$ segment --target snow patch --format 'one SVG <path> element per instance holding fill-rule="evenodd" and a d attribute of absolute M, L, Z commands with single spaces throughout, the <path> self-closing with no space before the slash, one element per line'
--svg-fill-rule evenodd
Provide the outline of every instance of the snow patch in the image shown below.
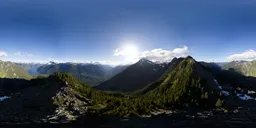
<path fill-rule="evenodd" d="M 222 90 L 222 87 L 221 87 L 216 79 L 214 79 L 214 82 L 217 84 L 218 88 Z"/>
<path fill-rule="evenodd" d="M 8 96 L 2 96 L 4 97 L 0 97 L 0 101 L 2 101 L 9 98 Z"/>
<path fill-rule="evenodd" d="M 255 94 L 256 92 L 254 91 L 250 91 L 249 89 L 248 94 Z"/>
<path fill-rule="evenodd" d="M 237 93 L 237 95 L 240 99 L 245 100 L 255 99 L 253 98 L 252 97 L 245 94 L 243 94 Z"/>
<path fill-rule="evenodd" d="M 228 92 L 223 90 L 222 92 L 225 96 L 229 96 L 231 94 Z"/>
<path fill-rule="evenodd" d="M 221 87 L 216 79 L 214 79 L 214 81 L 218 87 L 222 92 L 222 94 L 226 95 L 224 96 L 229 96 L 231 94 L 227 91 L 224 91 L 222 87 L 222 85 Z"/>

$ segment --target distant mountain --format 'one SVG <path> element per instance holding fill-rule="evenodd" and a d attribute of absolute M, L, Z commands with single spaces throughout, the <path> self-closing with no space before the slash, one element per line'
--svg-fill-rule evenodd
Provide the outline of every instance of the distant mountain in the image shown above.
<path fill-rule="evenodd" d="M 117 75 L 123 71 L 128 67 L 131 65 L 118 65 L 114 67 L 110 70 L 109 70 L 108 74 L 108 78 L 111 78 L 115 76 L 116 75 Z"/>
<path fill-rule="evenodd" d="M 251 76 L 256 77 L 256 60 L 252 61 L 233 61 L 228 63 L 224 65 L 223 66 L 222 68 L 226 70 L 234 70 L 243 74 L 247 76 Z"/>
<path fill-rule="evenodd" d="M 47 75 L 51 74 L 55 72 L 60 72 L 69 73 L 73 76 L 80 80 L 84 83 L 94 86 L 98 85 L 99 83 L 104 81 L 115 75 L 120 72 L 124 70 L 125 69 L 121 67 L 123 66 L 112 68 L 111 66 L 107 65 L 98 64 L 80 63 L 56 63 L 52 62 L 45 65 L 40 66 L 37 70 L 39 74 L 47 74 Z"/>
<path fill-rule="evenodd" d="M 44 65 L 45 64 L 37 63 L 15 63 L 16 65 L 22 68 L 27 71 L 30 75 L 35 76 L 40 74 L 37 70 L 38 68 Z"/>
<path fill-rule="evenodd" d="M 96 88 L 103 90 L 116 91 L 120 91 L 125 92 L 134 91 L 138 89 L 142 88 L 146 85 L 158 79 L 166 70 L 169 66 L 168 67 L 168 63 L 158 64 L 152 62 L 146 59 L 141 59 L 141 60 L 134 64 L 128 67 L 122 72 L 118 74 L 110 79 L 102 83 L 98 86 Z"/>
<path fill-rule="evenodd" d="M 32 77 L 28 72 L 14 63 L 7 61 L 0 61 L 0 78 L 12 78 L 27 79 L 31 79 Z"/>
<path fill-rule="evenodd" d="M 216 64 L 221 67 L 222 67 L 229 62 L 213 62 Z"/>

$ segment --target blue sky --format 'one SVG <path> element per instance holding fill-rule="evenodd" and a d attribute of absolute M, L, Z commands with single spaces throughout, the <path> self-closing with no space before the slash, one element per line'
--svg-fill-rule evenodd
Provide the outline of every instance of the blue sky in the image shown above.
<path fill-rule="evenodd" d="M 132 45 L 137 53 L 135 57 L 147 57 L 158 61 L 170 59 L 175 56 L 179 56 L 192 55 L 196 60 L 213 61 L 221 61 L 245 59 L 244 60 L 256 59 L 256 35 L 256 1 L 250 0 L 245 1 L 237 0 L 174 0 L 73 0 L 8 0 L 0 2 L 0 59 L 14 61 L 47 61 L 51 60 L 66 61 L 108 61 L 120 63 L 125 61 L 127 57 L 131 57 L 130 53 L 122 54 L 117 54 L 113 51 L 122 52 L 127 44 Z"/>

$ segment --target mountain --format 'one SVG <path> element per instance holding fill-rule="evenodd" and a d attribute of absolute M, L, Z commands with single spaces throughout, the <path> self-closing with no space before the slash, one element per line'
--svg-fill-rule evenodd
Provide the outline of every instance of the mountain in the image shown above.
<path fill-rule="evenodd" d="M 221 71 L 222 71 L 221 65 L 220 67 L 219 64 L 213 63 L 209 62 L 211 63 L 203 62 L 198 62 L 203 66 L 207 69 L 207 70 L 213 74 L 217 74 Z"/>
<path fill-rule="evenodd" d="M 155 80 L 149 84 L 140 89 L 128 94 L 101 91 L 84 84 L 70 74 L 58 72 L 54 73 L 47 77 L 39 77 L 31 80 L 11 79 L 4 79 L 1 83 L 0 90 L 3 91 L 0 98 L 0 122 L 14 122 L 18 123 L 23 122 L 31 122 L 44 123 L 59 122 L 63 123 L 75 120 L 80 120 L 84 118 L 105 117 L 123 117 L 127 118 L 137 116 L 153 115 L 158 112 L 172 110 L 176 109 L 181 110 L 210 110 L 223 107 L 229 107 L 230 103 L 238 104 L 238 106 L 247 105 L 246 100 L 250 100 L 251 105 L 255 105 L 254 98 L 246 94 L 243 90 L 231 92 L 232 90 L 226 91 L 223 85 L 219 84 L 214 75 L 210 72 L 210 68 L 215 69 L 213 65 L 203 64 L 194 60 L 191 56 L 184 58 L 174 58 L 171 63 L 165 64 L 160 64 L 160 67 L 167 69 L 162 72 L 162 74 L 159 79 Z M 158 65 L 144 59 L 129 67 L 115 77 L 121 74 L 131 67 L 138 66 L 137 70 L 142 69 L 145 65 L 152 68 Z M 16 89 L 9 88 L 9 85 L 12 85 L 15 84 Z"/>
<path fill-rule="evenodd" d="M 111 78 L 125 70 L 126 68 L 130 66 L 131 65 L 118 65 L 114 67 L 110 70 L 109 70 L 108 74 L 108 78 Z"/>
<path fill-rule="evenodd" d="M 40 74 L 37 70 L 38 68 L 44 65 L 45 64 L 37 63 L 15 63 L 16 65 L 22 68 L 27 71 L 30 75 L 35 76 Z"/>
<path fill-rule="evenodd" d="M 149 85 L 137 92 L 137 94 L 144 94 L 143 97 L 148 99 L 148 102 L 157 104 L 161 106 L 166 106 L 178 108 L 182 107 L 196 107 L 211 108 L 215 107 L 217 100 L 221 98 L 220 94 L 220 90 L 217 85 L 214 81 L 214 78 L 211 73 L 206 70 L 206 68 L 199 63 L 195 61 L 192 57 L 187 57 L 176 66 L 174 70 L 168 73 L 167 77 L 160 79 L 154 83 Z"/>
<path fill-rule="evenodd" d="M 146 85 L 156 80 L 165 72 L 168 67 L 168 64 L 156 64 L 146 59 L 141 59 L 141 60 L 134 64 L 128 67 L 122 72 L 113 77 L 106 81 L 102 83 L 98 86 L 95 88 L 103 90 L 116 91 L 127 92 L 134 91 L 138 89 L 142 88 Z"/>
<path fill-rule="evenodd" d="M 216 64 L 221 67 L 222 67 L 229 62 L 213 62 Z"/>
<path fill-rule="evenodd" d="M 113 76 L 117 74 L 114 73 L 118 73 L 122 71 L 123 69 L 121 68 L 117 70 L 113 69 L 111 66 L 107 65 L 97 64 L 71 63 L 50 63 L 39 67 L 37 70 L 40 74 L 48 74 L 48 75 L 55 72 L 62 72 L 69 73 L 83 82 L 91 85 L 94 86 L 98 85 L 100 82 L 104 81 Z"/>
<path fill-rule="evenodd" d="M 256 77 L 256 60 L 252 61 L 233 61 L 228 63 L 224 65 L 223 66 L 222 68 L 226 70 L 232 69 L 241 73 L 247 76 L 251 76 Z"/>
<path fill-rule="evenodd" d="M 0 61 L 0 78 L 12 78 L 27 79 L 31 79 L 32 77 L 27 71 L 22 68 L 18 66 L 14 63 L 6 61 Z"/>
<path fill-rule="evenodd" d="M 87 85 L 83 84 L 69 74 L 58 73 L 54 73 L 48 77 L 40 78 L 33 79 L 24 83 L 28 84 L 27 88 L 22 89 L 17 93 L 9 94 L 9 96 L 4 96 L 7 98 L 0 102 L 0 122 L 10 122 L 8 121 L 17 122 L 42 122 L 56 121 L 63 122 L 67 121 L 74 120 L 79 116 L 86 113 L 90 106 L 96 105 L 102 103 L 102 97 L 107 97 L 108 94 L 93 89 Z M 93 107 L 97 109 L 97 106 Z M 16 86 L 23 85 L 21 84 Z"/>
<path fill-rule="evenodd" d="M 191 109 L 195 108 L 199 109 L 201 108 L 206 109 L 210 109 L 223 106 L 225 102 L 223 93 L 216 81 L 214 77 L 203 65 L 196 61 L 191 57 L 187 57 L 185 58 L 173 59 L 165 73 L 157 80 L 136 91 L 125 96 L 127 98 L 118 98 L 114 100 L 109 102 L 107 107 L 103 109 L 107 112 L 104 113 L 110 114 L 126 116 L 143 115 L 149 115 L 160 110 L 187 109 L 185 108 Z M 142 62 L 151 63 L 143 59 Z M 141 62 L 136 64 L 140 64 Z M 129 69 L 130 67 L 126 68 Z"/>

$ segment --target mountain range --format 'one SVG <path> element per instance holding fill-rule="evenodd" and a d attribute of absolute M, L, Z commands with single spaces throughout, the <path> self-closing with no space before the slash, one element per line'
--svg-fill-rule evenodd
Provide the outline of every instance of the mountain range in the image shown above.
<path fill-rule="evenodd" d="M 149 116 L 164 110 L 175 110 L 198 109 L 207 110 L 218 109 L 219 111 L 226 110 L 233 111 L 236 107 L 243 106 L 255 105 L 256 95 L 252 92 L 256 91 L 255 87 L 252 86 L 256 84 L 256 78 L 248 77 L 233 71 L 227 70 L 223 70 L 212 63 L 198 62 L 189 56 L 185 58 L 174 58 L 170 63 L 162 64 L 156 64 L 144 59 L 130 66 L 106 82 L 110 81 L 115 86 L 114 90 L 108 86 L 104 89 L 105 82 L 95 88 L 85 84 L 71 74 L 60 72 L 53 73 L 48 76 L 40 76 L 31 80 L 13 79 L 1 79 L 1 83 L 0 119 L 1 122 L 35 122 L 39 123 L 56 122 L 64 123 L 90 117 L 103 117 L 114 116 L 126 118 L 137 116 Z M 143 76 L 150 79 L 150 81 L 143 81 Z M 135 81 L 129 84 L 122 83 L 124 81 Z M 54 67 L 61 68 L 53 64 Z M 143 82 L 136 85 L 139 81 Z M 11 87 L 8 85 L 16 85 Z"/>
<path fill-rule="evenodd" d="M 222 66 L 223 69 L 227 70 L 231 69 L 232 71 L 232 69 L 243 74 L 243 75 L 256 77 L 256 60 L 252 60 L 254 61 L 234 61 L 227 63 Z"/>
<path fill-rule="evenodd" d="M 98 64 L 90 63 L 72 63 L 66 62 L 68 63 L 62 63 L 50 62 L 46 64 L 34 63 L 15 63 L 16 65 L 24 70 L 30 74 L 30 75 L 35 77 L 40 76 L 47 76 L 55 72 L 60 72 L 69 73 L 73 76 L 80 80 L 84 83 L 88 84 L 92 86 L 95 86 L 104 81 L 123 71 L 129 65 L 121 65 L 114 67 L 113 67 L 109 65 Z"/>
<path fill-rule="evenodd" d="M 14 63 L 12 62 L 4 61 L 0 61 L 0 78 L 10 78 L 25 79 L 31 79 L 32 77 L 26 70 L 20 67 Z"/>

